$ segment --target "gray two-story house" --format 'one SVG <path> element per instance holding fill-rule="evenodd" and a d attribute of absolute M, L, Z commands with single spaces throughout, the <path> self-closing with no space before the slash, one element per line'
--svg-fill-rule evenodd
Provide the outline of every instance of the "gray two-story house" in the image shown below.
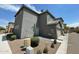
<path fill-rule="evenodd" d="M 35 35 L 41 35 L 39 36 L 50 37 L 56 39 L 60 36 L 63 35 L 64 35 L 64 33 L 63 28 L 64 30 L 63 24 L 64 22 L 62 18 L 56 18 L 47 10 L 43 12 L 42 11 L 39 15 L 38 13 L 23 5 L 17 13 L 16 12 L 15 18 L 15 22 L 14 31 L 16 34 L 18 38 L 26 38 L 31 37 Z"/>

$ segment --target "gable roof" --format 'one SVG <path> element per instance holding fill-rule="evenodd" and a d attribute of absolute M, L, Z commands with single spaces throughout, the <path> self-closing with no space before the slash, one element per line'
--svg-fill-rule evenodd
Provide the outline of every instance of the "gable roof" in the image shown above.
<path fill-rule="evenodd" d="M 28 7 L 24 5 L 22 5 L 18 12 L 15 14 L 15 18 L 23 8 L 27 9 L 36 14 L 38 14 L 38 13 Z"/>
<path fill-rule="evenodd" d="M 48 13 L 52 18 L 56 18 L 47 10 L 39 14 L 33 10 L 28 7 L 24 5 L 22 5 L 18 12 L 15 14 L 15 18 L 23 8 L 27 9 L 36 14 L 39 15 L 46 13 Z"/>
<path fill-rule="evenodd" d="M 56 18 L 47 10 L 43 12 L 39 15 L 41 15 L 45 13 L 49 14 L 52 18 Z"/>
<path fill-rule="evenodd" d="M 49 14 L 50 16 L 56 20 L 61 20 L 63 23 L 64 21 L 62 17 L 56 18 L 47 10 L 39 14 L 33 10 L 28 7 L 24 5 L 22 5 L 18 12 L 15 14 L 15 18 L 23 8 L 27 9 L 34 13 L 34 14 L 41 15 L 45 13 Z"/>
<path fill-rule="evenodd" d="M 64 22 L 63 18 L 61 17 L 57 18 L 56 19 L 56 20 L 60 20 L 60 21 Z"/>

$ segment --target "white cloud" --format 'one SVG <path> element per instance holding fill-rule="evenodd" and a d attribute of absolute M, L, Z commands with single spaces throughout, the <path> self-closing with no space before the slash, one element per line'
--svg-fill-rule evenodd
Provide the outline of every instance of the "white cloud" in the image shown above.
<path fill-rule="evenodd" d="M 79 26 L 79 22 L 75 22 L 75 23 L 70 24 L 67 26 L 71 27 L 75 27 Z"/>
<path fill-rule="evenodd" d="M 0 8 L 7 10 L 14 12 L 17 12 L 20 8 L 20 6 L 11 5 L 5 4 L 0 4 Z M 42 13 L 36 9 L 36 7 L 30 4 L 26 4 L 26 6 L 38 13 Z"/>
<path fill-rule="evenodd" d="M 26 6 L 38 13 L 41 13 L 41 11 L 38 11 L 35 6 L 34 6 L 30 4 L 26 4 Z"/>
<path fill-rule="evenodd" d="M 1 4 L 0 3 L 0 8 L 7 10 L 14 12 L 17 12 L 19 8 L 20 7 L 17 7 L 13 5 Z"/>
<path fill-rule="evenodd" d="M 18 7 L 14 5 L 10 5 L 4 4 L 5 5 L 1 4 L 3 5 L 0 4 L 0 8 L 13 12 L 17 12 L 19 10 L 20 6 L 18 6 Z M 12 22 L 12 20 L 2 19 L 0 19 L 0 26 L 6 27 L 6 24 L 7 26 L 9 22 Z M 42 13 L 35 8 L 37 7 L 34 7 L 34 6 L 30 4 L 26 4 L 26 6 L 35 11 L 38 13 Z"/>

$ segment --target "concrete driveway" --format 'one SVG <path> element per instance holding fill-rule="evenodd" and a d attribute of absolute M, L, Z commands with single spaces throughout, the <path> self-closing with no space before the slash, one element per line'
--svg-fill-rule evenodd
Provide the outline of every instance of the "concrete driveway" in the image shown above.
<path fill-rule="evenodd" d="M 7 34 L 0 34 L 0 54 L 11 54 L 12 53 L 9 46 L 8 41 L 7 42 L 5 35 Z"/>

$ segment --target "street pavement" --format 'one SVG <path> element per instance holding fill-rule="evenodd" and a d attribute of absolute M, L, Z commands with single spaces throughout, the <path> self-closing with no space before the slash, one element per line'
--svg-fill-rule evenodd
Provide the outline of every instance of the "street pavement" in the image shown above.
<path fill-rule="evenodd" d="M 79 54 L 79 34 L 77 33 L 73 33 L 75 32 L 69 34 L 68 46 L 67 50 L 67 54 Z"/>

